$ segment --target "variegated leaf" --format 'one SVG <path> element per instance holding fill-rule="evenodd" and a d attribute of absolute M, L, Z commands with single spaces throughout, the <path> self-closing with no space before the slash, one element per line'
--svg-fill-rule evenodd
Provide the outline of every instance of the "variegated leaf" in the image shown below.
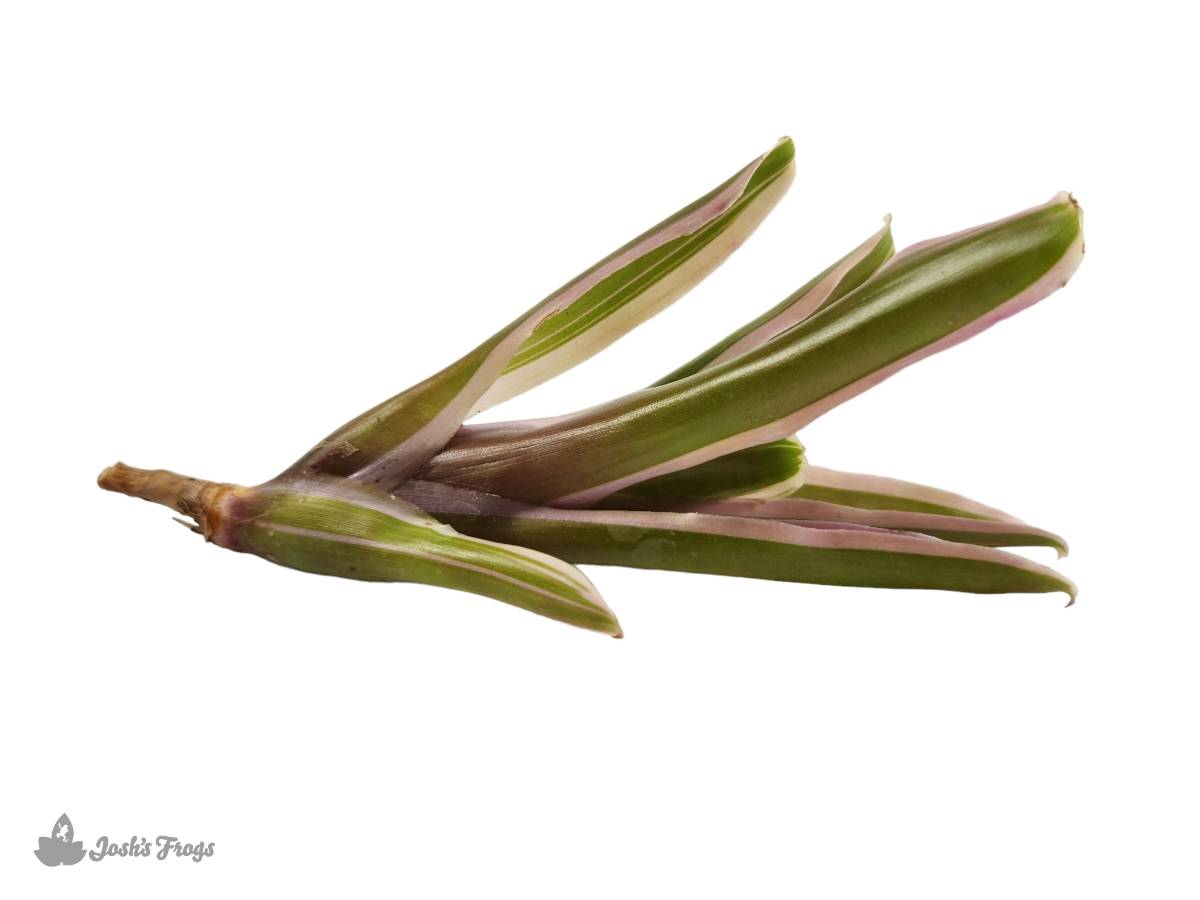
<path fill-rule="evenodd" d="M 750 498 L 700 499 L 693 500 L 660 496 L 634 498 L 626 496 L 628 500 L 641 500 L 637 509 L 741 517 L 794 522 L 803 525 L 813 524 L 865 526 L 888 530 L 922 533 L 945 540 L 991 547 L 1042 546 L 1055 549 L 1061 559 L 1068 551 L 1065 540 L 1054 533 L 1010 519 L 998 520 L 910 511 L 869 509 L 795 497 L 759 499 Z"/>
<path fill-rule="evenodd" d="M 877 272 L 892 255 L 894 248 L 888 216 L 883 227 L 859 246 L 772 308 L 658 381 L 654 385 L 667 384 L 736 358 L 763 345 L 853 291 Z"/>
<path fill-rule="evenodd" d="M 206 482 L 162 470 L 141 470 L 118 463 L 100 475 L 101 487 L 167 505 L 195 520 L 194 529 L 219 546 L 260 556 L 272 562 L 302 571 L 366 581 L 418 582 L 481 594 L 560 621 L 619 637 L 621 626 L 589 580 L 572 565 L 539 551 L 463 535 L 423 511 L 378 489 L 335 476 L 319 475 L 281 479 L 256 488 Z"/>
<path fill-rule="evenodd" d="M 1020 520 L 1000 510 L 955 493 L 929 486 L 888 477 L 845 472 L 811 465 L 807 468 L 804 484 L 790 496 L 797 498 L 818 501 L 871 510 L 889 510 L 1013 522 Z"/>
<path fill-rule="evenodd" d="M 762 345 L 859 286 L 883 265 L 894 251 L 888 216 L 883 228 L 780 303 L 655 384 L 669 383 L 733 358 Z M 793 438 L 741 450 L 666 476 L 629 487 L 633 494 L 651 493 L 695 497 L 723 497 L 739 495 L 771 497 L 783 495 L 798 487 L 803 477 L 803 454 L 795 452 L 800 443 Z M 551 419 L 466 425 L 459 433 L 464 441 L 482 435 L 517 434 L 523 429 L 548 425 Z"/>
<path fill-rule="evenodd" d="M 471 413 L 532 387 L 595 353 L 687 291 L 729 255 L 773 207 L 789 183 L 794 171 L 794 146 L 786 138 L 713 191 L 652 228 L 568 283 L 488 340 L 444 370 L 362 414 L 327 437 L 291 467 L 290 472 L 327 472 L 386 487 L 400 482 L 436 454 Z"/>
<path fill-rule="evenodd" d="M 604 499 L 602 505 L 610 508 L 641 509 L 639 498 L 714 498 L 747 497 L 760 498 L 784 496 L 800 488 L 803 483 L 806 467 L 804 448 L 796 438 L 790 437 L 726 454 L 693 467 L 666 474 L 631 486 Z"/>
<path fill-rule="evenodd" d="M 1062 193 L 1046 204 L 956 237 L 934 242 L 890 265 L 850 294 L 763 345 L 739 357 L 670 384 L 654 387 L 524 431 L 460 436 L 419 473 L 422 479 L 468 486 L 509 497 L 561 507 L 586 507 L 632 485 L 748 447 L 787 436 L 824 413 L 916 361 L 962 341 L 1063 287 L 1083 257 L 1081 214 L 1073 199 Z"/>
<path fill-rule="evenodd" d="M 400 495 L 463 532 L 485 538 L 536 548 L 576 563 L 652 568 L 820 584 L 949 590 L 980 593 L 1065 592 L 1073 601 L 1076 589 L 1070 581 L 1049 568 L 1005 551 L 859 525 L 816 523 L 804 526 L 788 522 L 697 513 L 559 509 L 535 506 L 445 484 L 411 481 L 399 488 Z"/>

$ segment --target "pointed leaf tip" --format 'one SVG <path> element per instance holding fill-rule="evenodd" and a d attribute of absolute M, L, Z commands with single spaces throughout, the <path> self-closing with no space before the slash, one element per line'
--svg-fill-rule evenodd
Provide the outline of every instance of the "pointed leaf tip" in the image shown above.
<path fill-rule="evenodd" d="M 1051 294 L 1065 284 L 1081 260 L 1082 231 L 1074 207 L 1053 202 L 898 254 L 855 290 L 761 346 L 711 367 L 516 434 L 460 437 L 419 474 L 422 479 L 451 482 L 518 499 L 562 507 L 587 507 L 630 485 L 696 465 L 737 450 L 790 435 L 833 408 L 914 363 L 962 341 Z"/>
<path fill-rule="evenodd" d="M 529 505 L 445 484 L 410 480 L 398 490 L 402 496 L 467 533 L 494 540 L 519 542 L 577 563 L 652 568 L 820 584 L 948 590 L 986 594 L 1072 592 L 1074 586 L 1054 570 L 1017 555 L 988 547 L 956 543 L 924 535 L 841 523 L 797 523 L 697 513 L 559 509 Z"/>
<path fill-rule="evenodd" d="M 620 624 L 590 580 L 573 565 L 538 550 L 466 536 L 429 514 L 385 492 L 338 476 L 308 476 L 279 480 L 233 496 L 224 510 L 223 524 L 213 541 L 228 548 L 256 554 L 277 564 L 309 572 L 364 581 L 421 583 L 481 594 L 559 621 L 606 634 L 620 634 Z"/>
<path fill-rule="evenodd" d="M 698 200 L 675 213 L 586 270 L 487 341 L 445 369 L 357 417 L 317 444 L 288 470 L 288 474 L 319 472 L 341 475 L 387 488 L 401 482 L 439 451 L 467 417 L 540 384 L 593 355 L 676 300 L 725 260 L 753 231 L 782 196 L 794 173 L 794 146 L 785 140 Z"/>

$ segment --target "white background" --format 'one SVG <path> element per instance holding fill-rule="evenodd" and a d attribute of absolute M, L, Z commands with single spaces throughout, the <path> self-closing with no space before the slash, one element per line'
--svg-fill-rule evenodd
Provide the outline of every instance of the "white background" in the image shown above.
<path fill-rule="evenodd" d="M 1194 53 L 1177 5 L 1149 2 L 1111 14 L 1092 4 L 656 5 L 178 4 L 9 2 L 0 21 L 0 301 L 3 305 L 4 460 L 0 893 L 12 897 L 125 896 L 1182 898 L 1200 895 L 1197 756 L 1196 371 Z M 1069 536 L 1080 600 L 855 590 L 613 569 L 588 570 L 621 617 L 627 640 L 615 642 L 467 594 L 306 576 L 201 544 L 159 508 L 96 490 L 94 476 L 113 460 L 250 484 L 267 479 L 338 423 L 454 358 L 604 253 L 724 179 L 786 132 L 798 141 L 798 180 L 775 214 L 726 266 L 669 311 L 579 369 L 495 412 L 495 417 L 562 412 L 647 383 L 766 307 L 865 237 L 891 211 L 899 245 L 992 219 L 1071 189 L 1085 208 L 1089 256 L 1067 290 L 968 343 L 907 371 L 815 424 L 802 435 L 815 463 L 926 481 L 969 494 Z M 48 870 L 30 852 L 64 810 L 84 841 L 166 833 L 217 844 L 205 862 L 114 859 Z"/>

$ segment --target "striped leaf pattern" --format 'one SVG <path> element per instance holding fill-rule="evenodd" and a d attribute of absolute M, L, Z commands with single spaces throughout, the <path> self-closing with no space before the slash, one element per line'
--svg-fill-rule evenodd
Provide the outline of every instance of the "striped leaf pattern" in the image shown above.
<path fill-rule="evenodd" d="M 785 139 L 708 194 L 647 231 L 563 286 L 494 336 L 440 372 L 358 416 L 327 437 L 292 466 L 288 472 L 324 472 L 386 487 L 400 483 L 441 449 L 468 415 L 531 387 L 584 360 L 686 292 L 729 255 L 773 207 L 790 182 L 794 171 L 794 146 Z"/>
<path fill-rule="evenodd" d="M 959 342 L 1047 296 L 1066 283 L 1083 256 L 1080 210 L 1068 195 L 1060 195 L 1041 207 L 931 246 L 890 265 L 850 294 L 769 342 L 737 358 L 669 384 L 653 387 L 517 434 L 460 436 L 420 472 L 420 478 L 468 486 L 516 499 L 563 507 L 587 507 L 630 485 L 696 465 L 725 454 L 788 436 L 830 409 L 919 360 Z"/>
<path fill-rule="evenodd" d="M 1073 602 L 1075 586 L 1053 570 L 1017 555 L 987 547 L 953 542 L 919 534 L 826 522 L 798 524 L 793 522 L 700 513 L 559 509 L 529 505 L 445 484 L 411 481 L 402 486 L 398 494 L 469 535 L 536 548 L 574 563 L 651 568 L 829 585 L 950 590 L 979 593 L 1064 592 Z"/>

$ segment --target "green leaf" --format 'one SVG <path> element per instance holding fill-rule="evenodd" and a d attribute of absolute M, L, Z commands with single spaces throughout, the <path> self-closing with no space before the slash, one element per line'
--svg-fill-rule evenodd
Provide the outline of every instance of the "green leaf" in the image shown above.
<path fill-rule="evenodd" d="M 889 215 L 883 227 L 864 242 L 772 308 L 655 383 L 661 385 L 671 383 L 740 356 L 767 343 L 822 309 L 836 302 L 868 280 L 894 254 Z"/>
<path fill-rule="evenodd" d="M 533 506 L 445 484 L 411 481 L 401 487 L 398 494 L 467 534 L 536 548 L 579 564 L 615 565 L 832 585 L 950 590 L 979 593 L 1064 592 L 1074 601 L 1075 585 L 1054 571 L 1017 555 L 986 547 L 955 543 L 931 537 L 860 526 L 807 527 L 787 522 L 694 513 L 561 509 Z"/>
<path fill-rule="evenodd" d="M 721 185 L 600 261 L 462 358 L 436 374 L 366 412 L 328 436 L 290 468 L 288 472 L 325 472 L 387 487 L 405 479 L 440 450 L 470 414 L 523 391 L 586 359 L 687 291 L 729 255 L 773 207 L 790 182 L 794 169 L 794 146 L 786 138 Z"/>
<path fill-rule="evenodd" d="M 603 505 L 613 508 L 640 508 L 637 498 L 655 497 L 676 498 L 781 497 L 800 487 L 806 469 L 803 445 L 793 437 L 755 446 L 721 456 L 699 465 L 640 482 L 604 499 Z"/>
<path fill-rule="evenodd" d="M 790 495 L 796 498 L 818 501 L 870 510 L 888 510 L 1012 522 L 1021 521 L 998 509 L 983 504 L 959 494 L 929 486 L 888 477 L 846 472 L 822 467 L 808 466 L 803 486 Z"/>
<path fill-rule="evenodd" d="M 729 516 L 793 522 L 801 525 L 844 526 L 865 526 L 887 530 L 920 533 L 954 542 L 994 547 L 1043 546 L 1055 549 L 1062 558 L 1068 550 L 1065 540 L 1056 534 L 1013 519 L 992 520 L 975 517 L 909 511 L 870 509 L 796 497 L 705 499 L 660 496 L 635 498 L 622 493 L 614 496 L 630 501 L 640 501 L 640 505 L 623 507 L 629 509 Z M 605 505 L 612 505 L 611 497 L 606 499 Z"/>
<path fill-rule="evenodd" d="M 368 581 L 405 581 L 435 585 L 484 595 L 553 619 L 615 636 L 622 634 L 617 620 L 588 579 L 571 565 L 536 550 L 465 536 L 418 509 L 382 491 L 336 477 L 314 477 L 273 483 L 231 497 L 225 528 L 213 539 L 234 549 L 251 552 L 276 563 L 309 572 Z"/>
<path fill-rule="evenodd" d="M 477 413 L 542 383 L 593 356 L 682 296 L 722 263 L 753 232 L 786 191 L 794 177 L 794 144 L 785 137 L 769 152 L 710 193 L 637 238 L 565 285 L 559 292 L 572 292 L 581 284 L 594 284 L 568 307 L 542 321 L 509 362 L 502 375 L 472 411 Z M 699 214 L 704 224 L 687 234 L 644 253 L 642 248 L 672 230 L 680 220 Z M 595 274 L 612 269 L 615 260 L 621 267 L 597 282 Z M 726 204 L 723 213 L 706 218 Z M 640 252 L 630 263 L 623 260 Z"/>
<path fill-rule="evenodd" d="M 192 529 L 219 546 L 259 556 L 277 564 L 313 573 L 367 581 L 423 583 L 481 594 L 566 623 L 620 637 L 620 625 L 589 580 L 570 564 L 532 549 L 462 535 L 421 510 L 381 490 L 335 476 L 286 477 L 253 489 L 199 480 L 164 470 L 144 470 L 118 463 L 102 472 L 98 482 L 103 488 L 165 505 L 195 520 Z"/>
<path fill-rule="evenodd" d="M 765 343 L 852 291 L 870 277 L 893 253 L 889 216 L 880 230 L 780 303 L 655 384 L 666 384 L 738 356 Z M 640 483 L 627 489 L 633 495 L 681 496 L 685 497 L 778 496 L 798 487 L 803 477 L 803 454 L 795 437 L 733 452 L 691 468 Z M 464 426 L 459 437 L 466 439 L 488 432 L 493 437 L 502 431 L 514 436 L 522 430 L 547 424 L 547 420 L 520 422 L 503 422 Z M 620 506 L 621 491 L 611 501 Z"/>
<path fill-rule="evenodd" d="M 1065 284 L 1083 257 L 1083 238 L 1079 208 L 1063 193 L 1044 205 L 966 233 L 927 244 L 921 250 L 895 259 L 859 288 L 769 342 L 737 358 L 669 384 L 653 387 L 516 434 L 503 431 L 460 436 L 419 473 L 422 479 L 462 485 L 513 498 L 563 507 L 587 507 L 630 485 L 696 465 L 737 450 L 790 435 L 825 412 L 916 361 L 955 344 L 1047 296 Z"/>

